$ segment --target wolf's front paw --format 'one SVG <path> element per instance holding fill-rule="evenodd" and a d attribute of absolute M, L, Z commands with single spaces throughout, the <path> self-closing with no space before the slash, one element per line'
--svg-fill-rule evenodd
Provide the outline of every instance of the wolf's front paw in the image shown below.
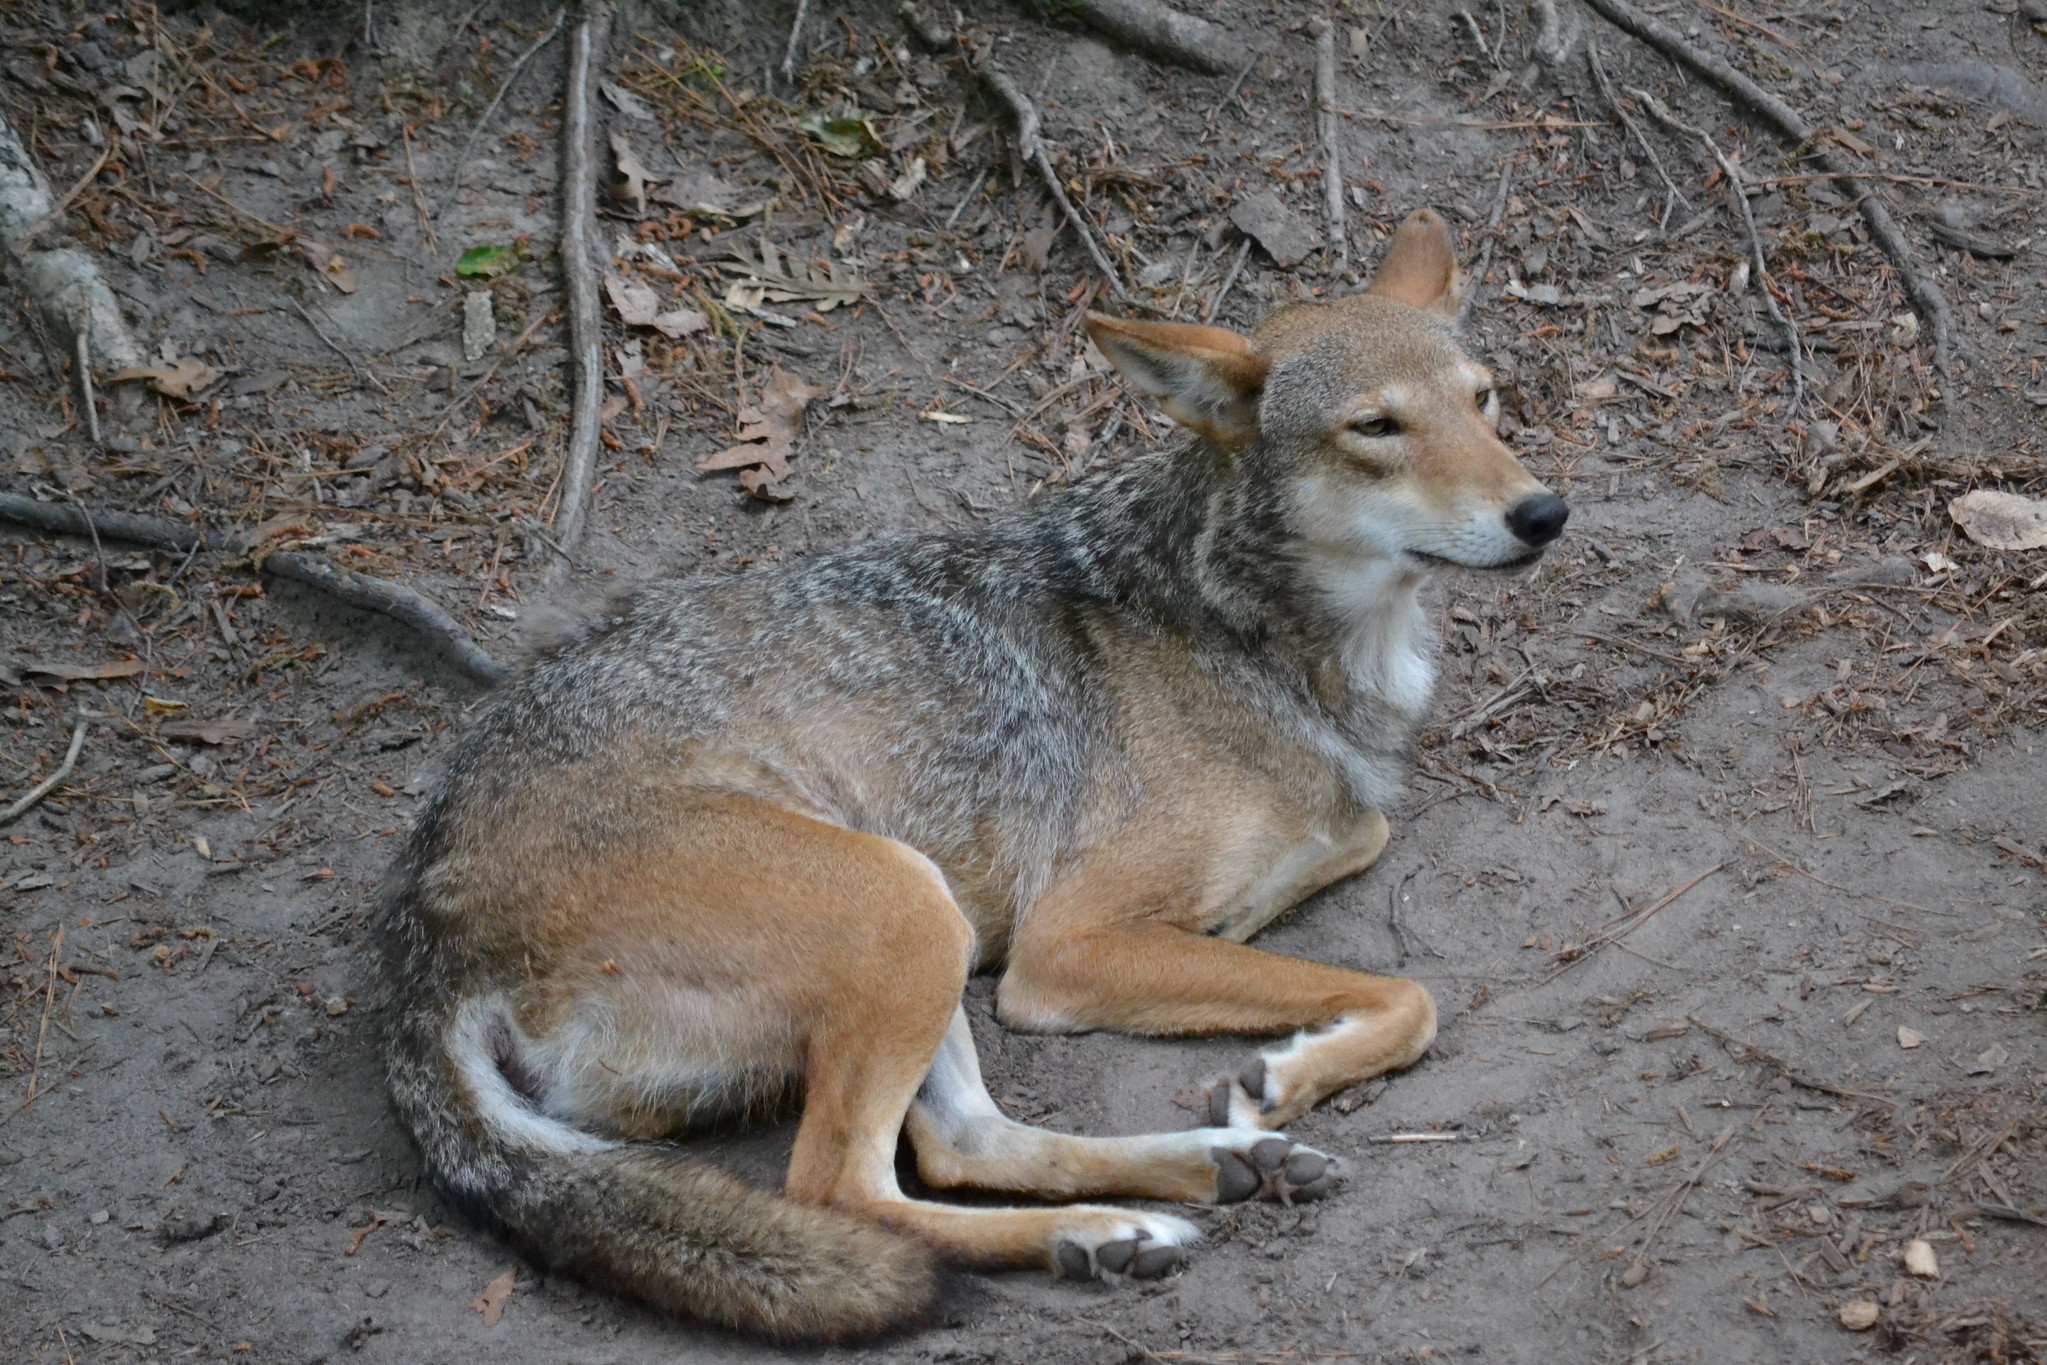
<path fill-rule="evenodd" d="M 1312 1148 L 1296 1145 L 1281 1134 L 1257 1139 L 1242 1147 L 1220 1145 L 1211 1149 L 1211 1155 L 1218 1165 L 1217 1204 L 1229 1204 L 1255 1199 L 1274 1200 L 1289 1204 L 1319 1199 L 1330 1193 L 1341 1176 L 1339 1162 Z"/>
<path fill-rule="evenodd" d="M 1219 1078 L 1209 1093 L 1209 1125 L 1217 1127 L 1243 1127 L 1268 1129 L 1277 1126 L 1269 1117 L 1270 1107 L 1266 1099 L 1267 1069 L 1264 1057 L 1255 1057 L 1236 1076 Z"/>
<path fill-rule="evenodd" d="M 1074 1225 L 1064 1229 L 1053 1249 L 1054 1268 L 1063 1278 L 1117 1283 L 1161 1278 L 1179 1268 L 1185 1261 L 1184 1245 L 1199 1238 L 1199 1230 L 1191 1223 L 1172 1216 L 1079 1206 L 1068 1211 L 1077 1217 Z"/>

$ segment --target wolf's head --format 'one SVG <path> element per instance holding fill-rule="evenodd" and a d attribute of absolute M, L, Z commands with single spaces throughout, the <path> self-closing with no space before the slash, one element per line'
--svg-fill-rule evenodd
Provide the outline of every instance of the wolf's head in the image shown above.
<path fill-rule="evenodd" d="M 1246 477 L 1275 479 L 1288 496 L 1292 532 L 1303 552 L 1334 572 L 1370 563 L 1417 572 L 1445 565 L 1497 570 L 1529 563 L 1563 531 L 1569 509 L 1525 470 L 1496 434 L 1498 401 L 1488 372 L 1464 354 L 1452 334 L 1460 293 L 1453 247 L 1444 220 L 1424 208 L 1403 223 L 1367 291 L 1338 301 L 1293 306 L 1272 317 L 1249 338 L 1218 328 L 1088 317 L 1089 330 L 1100 349 L 1136 387 L 1154 396 L 1171 416 L 1237 461 Z"/>

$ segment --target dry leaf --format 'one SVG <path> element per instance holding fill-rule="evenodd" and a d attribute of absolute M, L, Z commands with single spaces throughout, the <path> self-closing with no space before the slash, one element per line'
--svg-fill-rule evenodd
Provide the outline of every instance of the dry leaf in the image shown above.
<path fill-rule="evenodd" d="M 494 1327 L 501 1320 L 504 1306 L 514 1289 L 518 1272 L 516 1265 L 492 1280 L 470 1306 L 481 1314 L 484 1327 Z"/>
<path fill-rule="evenodd" d="M 1844 1304 L 1838 1311 L 1838 1320 L 1843 1327 L 1852 1331 L 1865 1331 L 1874 1326 L 1880 1315 L 1880 1309 L 1873 1300 L 1855 1300 Z"/>
<path fill-rule="evenodd" d="M 819 313 L 866 298 L 869 290 L 849 264 L 832 260 L 824 272 L 812 265 L 786 256 L 762 234 L 757 259 L 742 247 L 733 253 L 731 259 L 745 268 L 746 277 L 729 286 L 723 299 L 728 307 L 742 310 L 758 308 L 764 302 L 812 301 Z"/>
<path fill-rule="evenodd" d="M 614 82 L 608 81 L 599 81 L 599 88 L 603 96 L 621 112 L 632 118 L 647 122 L 656 122 L 656 114 L 652 107 L 638 95 Z"/>
<path fill-rule="evenodd" d="M 135 676 L 143 672 L 145 666 L 140 659 L 91 665 L 73 665 L 54 663 L 23 664 L 21 672 L 28 676 L 48 678 L 63 682 L 111 680 Z"/>
<path fill-rule="evenodd" d="M 739 443 L 699 461 L 697 468 L 704 472 L 741 468 L 740 484 L 750 495 L 771 501 L 787 500 L 789 493 L 773 488 L 790 475 L 795 441 L 800 433 L 804 410 L 825 392 L 778 368 L 762 388 L 757 406 L 742 407 L 737 415 L 741 425 Z"/>
<path fill-rule="evenodd" d="M 637 156 L 623 131 L 614 131 L 609 139 L 616 169 L 607 189 L 612 198 L 622 203 L 631 202 L 637 214 L 644 215 L 646 211 L 647 186 L 665 178 L 651 171 Z"/>
<path fill-rule="evenodd" d="M 650 327 L 671 338 L 678 339 L 704 329 L 709 325 L 708 317 L 697 310 L 685 307 L 664 309 L 662 299 L 652 287 L 636 279 L 607 275 L 603 281 L 606 293 L 622 320 L 629 326 Z"/>
<path fill-rule="evenodd" d="M 147 379 L 158 393 L 175 399 L 187 399 L 209 387 L 221 378 L 221 373 L 197 358 L 188 357 L 161 363 L 124 369 L 113 376 L 116 381 Z"/>
<path fill-rule="evenodd" d="M 1972 541 L 1985 547 L 2000 550 L 2026 550 L 2047 548 L 2047 502 L 1995 490 L 1977 490 L 1952 500 L 1948 506 L 1950 516 Z"/>

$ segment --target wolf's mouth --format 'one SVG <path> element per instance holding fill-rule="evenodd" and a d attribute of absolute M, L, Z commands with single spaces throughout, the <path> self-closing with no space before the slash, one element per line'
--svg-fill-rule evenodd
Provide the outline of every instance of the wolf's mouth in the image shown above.
<path fill-rule="evenodd" d="M 1426 551 L 1410 548 L 1404 551 L 1408 556 L 1432 567 L 1469 569 L 1492 572 L 1508 571 L 1527 567 L 1542 558 L 1543 548 L 1532 548 L 1512 559 L 1485 564 L 1471 564 Z"/>

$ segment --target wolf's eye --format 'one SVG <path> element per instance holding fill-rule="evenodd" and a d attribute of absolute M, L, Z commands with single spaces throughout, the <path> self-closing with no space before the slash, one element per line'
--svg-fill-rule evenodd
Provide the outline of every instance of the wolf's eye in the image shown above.
<path fill-rule="evenodd" d="M 1349 429 L 1356 434 L 1367 437 L 1376 438 L 1390 436 L 1399 432 L 1400 428 L 1399 423 L 1391 418 L 1383 415 L 1352 422 Z"/>
<path fill-rule="evenodd" d="M 1482 412 L 1491 412 L 1497 403 L 1498 397 L 1497 390 L 1491 387 L 1487 387 L 1479 390 L 1475 396 L 1476 404 Z"/>

